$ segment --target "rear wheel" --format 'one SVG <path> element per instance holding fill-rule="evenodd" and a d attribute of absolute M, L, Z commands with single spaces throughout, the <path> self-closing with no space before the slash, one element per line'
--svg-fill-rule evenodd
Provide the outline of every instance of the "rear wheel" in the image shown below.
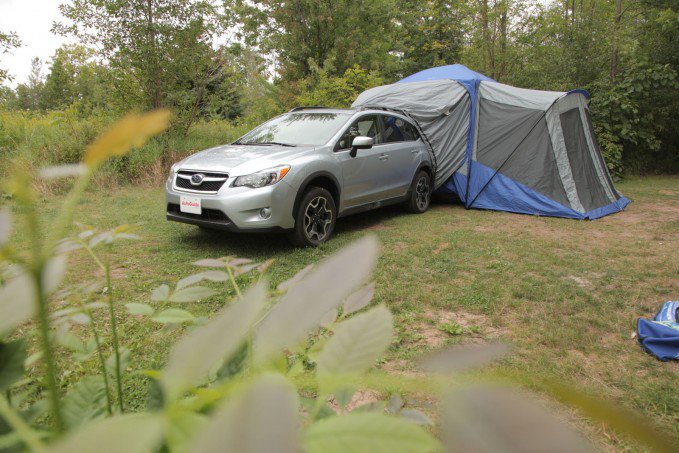
<path fill-rule="evenodd" d="M 409 212 L 416 213 L 424 213 L 428 208 L 431 202 L 432 184 L 429 174 L 425 171 L 420 171 L 415 177 L 412 183 L 410 191 L 410 196 L 406 207 Z"/>
<path fill-rule="evenodd" d="M 306 191 L 300 201 L 298 209 L 295 216 L 295 227 L 288 237 L 293 244 L 300 246 L 310 246 L 315 247 L 327 241 L 331 236 L 335 226 L 336 220 L 336 207 L 332 195 L 326 189 L 319 187 L 312 187 Z"/>

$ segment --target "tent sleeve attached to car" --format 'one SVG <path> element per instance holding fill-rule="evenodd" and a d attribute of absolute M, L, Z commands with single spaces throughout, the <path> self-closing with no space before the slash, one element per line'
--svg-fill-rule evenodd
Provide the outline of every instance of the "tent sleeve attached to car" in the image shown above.
<path fill-rule="evenodd" d="M 458 64 L 423 71 L 394 84 L 372 88 L 360 94 L 352 107 L 386 108 L 405 112 L 415 120 L 430 144 L 435 162 L 435 185 L 439 191 L 457 194 L 467 207 L 581 219 L 594 219 L 622 210 L 630 202 L 616 191 L 599 148 L 591 121 L 587 100 L 589 96 L 585 91 L 555 92 L 523 89 L 500 84 Z"/>

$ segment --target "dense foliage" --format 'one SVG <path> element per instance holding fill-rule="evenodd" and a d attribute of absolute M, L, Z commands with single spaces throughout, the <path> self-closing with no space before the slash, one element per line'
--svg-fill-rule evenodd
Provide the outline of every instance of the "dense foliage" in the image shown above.
<path fill-rule="evenodd" d="M 96 116 L 108 124 L 130 109 L 171 108 L 176 116 L 169 135 L 187 135 L 197 122 L 218 120 L 234 124 L 255 123 L 297 105 L 347 106 L 366 87 L 395 81 L 414 72 L 437 65 L 462 63 L 499 81 L 522 87 L 551 90 L 588 89 L 592 95 L 593 119 L 610 169 L 616 174 L 679 170 L 679 135 L 674 125 L 679 109 L 679 5 L 673 0 L 562 0 L 558 1 L 518 0 L 336 1 L 218 0 L 76 0 L 60 7 L 65 20 L 55 24 L 53 32 L 75 37 L 79 44 L 59 48 L 43 70 L 43 62 L 34 60 L 30 78 L 13 89 L 1 88 L 0 103 L 5 109 L 26 111 L 40 122 L 45 111 L 65 111 L 87 121 Z M 7 32 L 0 34 L 0 53 L 20 45 L 20 36 Z M 12 76 L 5 68 L 0 73 L 0 79 Z"/>

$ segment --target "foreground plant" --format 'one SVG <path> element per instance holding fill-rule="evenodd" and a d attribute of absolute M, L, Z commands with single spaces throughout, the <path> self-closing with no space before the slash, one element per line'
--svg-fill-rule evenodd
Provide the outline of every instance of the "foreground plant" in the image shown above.
<path fill-rule="evenodd" d="M 144 371 L 152 384 L 154 405 L 147 411 L 126 415 L 122 379 L 131 357 L 116 329 L 115 292 L 110 280 L 110 250 L 117 239 L 135 239 L 127 226 L 99 233 L 85 226 L 73 239 L 63 241 L 72 222 L 73 211 L 93 172 L 106 156 L 119 155 L 161 127 L 167 116 L 159 113 L 124 121 L 90 147 L 82 165 L 45 171 L 46 177 L 78 174 L 78 178 L 49 234 L 43 229 L 28 176 L 17 174 L 11 191 L 24 216 L 33 248 L 28 259 L 14 250 L 9 242 L 13 222 L 8 210 L 0 211 L 0 248 L 3 261 L 0 282 L 0 448 L 61 451 L 227 451 L 250 452 L 404 451 L 475 450 L 479 451 L 586 450 L 589 446 L 581 437 L 525 394 L 518 394 L 509 386 L 478 379 L 472 385 L 460 374 L 502 356 L 507 348 L 498 344 L 441 351 L 420 363 L 422 374 L 413 377 L 393 375 L 372 369 L 392 342 L 393 318 L 386 306 L 370 306 L 375 286 L 369 279 L 378 257 L 378 241 L 369 235 L 280 285 L 272 297 L 266 277 L 242 291 L 238 278 L 246 273 L 264 272 L 271 262 L 260 264 L 234 257 L 196 261 L 202 270 L 171 285 L 161 285 L 151 293 L 149 303 L 126 303 L 128 313 L 160 324 L 191 325 L 191 330 L 173 346 L 163 369 Z M 601 402 L 557 386 L 542 385 L 556 397 L 583 410 L 586 415 L 605 421 L 659 451 L 670 450 L 670 441 L 629 416 L 608 410 Z M 58 290 L 66 270 L 66 253 L 78 249 L 90 255 L 105 277 L 105 291 L 95 284 Z M 82 378 L 63 395 L 54 351 L 59 346 L 71 351 L 72 361 L 96 358 L 100 374 Z M 48 392 L 49 412 L 40 400 L 33 405 L 25 390 L 24 365 L 42 361 L 43 386 Z M 186 304 L 228 293 L 236 296 L 208 321 L 195 317 L 188 308 L 164 308 L 169 304 Z M 440 423 L 432 427 L 436 415 L 405 405 L 399 395 L 421 392 L 442 397 Z M 26 340 L 14 329 L 32 318 L 39 336 L 39 352 L 28 358 Z M 348 410 L 356 389 L 373 389 L 385 400 Z M 82 324 L 92 337 L 82 341 L 69 327 Z M 70 301 L 67 307 L 55 310 L 47 303 L 50 298 Z M 109 330 L 105 332 L 97 311 L 102 310 Z M 99 247 L 106 247 L 104 260 L 97 251 Z M 213 287 L 219 281 L 227 285 L 216 291 Z M 114 352 L 106 359 L 105 346 Z"/>

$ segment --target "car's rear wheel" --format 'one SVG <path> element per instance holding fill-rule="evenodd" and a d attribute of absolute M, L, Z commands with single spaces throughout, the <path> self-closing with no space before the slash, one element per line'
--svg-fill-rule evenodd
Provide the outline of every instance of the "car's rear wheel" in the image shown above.
<path fill-rule="evenodd" d="M 432 187 L 431 177 L 429 175 L 426 171 L 420 171 L 413 180 L 410 191 L 410 196 L 406 207 L 409 212 L 416 213 L 424 213 L 429 207 L 431 201 Z"/>
<path fill-rule="evenodd" d="M 292 243 L 299 246 L 310 246 L 315 247 L 327 241 L 331 236 L 335 227 L 337 211 L 334 200 L 330 192 L 323 188 L 319 187 L 312 187 L 305 192 L 300 201 L 295 217 L 296 221 L 294 230 L 288 236 Z"/>

